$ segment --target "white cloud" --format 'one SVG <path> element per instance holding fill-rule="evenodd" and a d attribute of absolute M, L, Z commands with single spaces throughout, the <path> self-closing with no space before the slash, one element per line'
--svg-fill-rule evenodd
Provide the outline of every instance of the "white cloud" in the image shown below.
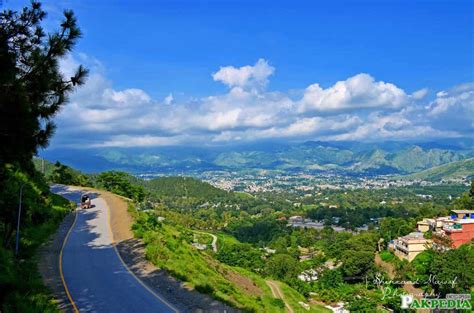
<path fill-rule="evenodd" d="M 380 81 L 375 81 L 373 77 L 365 73 L 361 73 L 349 78 L 344 81 L 340 81 L 331 87 L 326 89 L 322 88 L 319 84 L 313 84 L 306 88 L 303 98 L 300 103 L 300 111 L 313 111 L 326 112 L 348 110 L 353 110 L 367 108 L 390 108 L 394 109 L 399 108 L 408 102 L 408 96 L 404 91 L 393 84 Z"/>
<path fill-rule="evenodd" d="M 80 63 L 85 63 L 91 72 L 86 84 L 71 95 L 71 100 L 58 115 L 58 132 L 53 142 L 66 145 L 78 142 L 97 147 L 120 146 L 118 147 L 218 143 L 227 142 L 261 140 L 272 138 L 288 138 L 294 140 L 372 140 L 450 137 L 474 132 L 474 84 L 466 84 L 438 93 L 436 98 L 427 104 L 423 102 L 428 93 L 427 87 L 409 94 L 394 84 L 375 80 L 372 76 L 362 73 L 338 82 L 328 88 L 323 88 L 318 84 L 309 85 L 302 95 L 264 90 L 269 78 L 275 70 L 262 58 L 256 64 L 238 68 L 231 66 L 223 67 L 213 75 L 214 80 L 223 82 L 230 87 L 227 93 L 183 101 L 176 101 L 172 94 L 160 100 L 153 99 L 146 91 L 138 88 L 115 89 L 111 81 L 106 78 L 106 72 L 99 61 L 82 54 L 79 61 L 71 57 L 61 61 L 61 69 L 66 73 L 71 72 Z"/>
<path fill-rule="evenodd" d="M 152 136 L 148 135 L 142 136 L 117 135 L 119 136 L 113 136 L 108 140 L 104 141 L 104 142 L 92 145 L 94 147 L 141 147 L 160 146 L 164 146 L 175 145 L 182 142 L 182 138 L 178 137 L 172 137 Z"/>
<path fill-rule="evenodd" d="M 440 91 L 435 95 L 440 98 L 443 97 L 447 96 L 449 94 L 445 91 Z"/>
<path fill-rule="evenodd" d="M 230 87 L 240 87 L 244 88 L 246 87 L 255 88 L 264 87 L 268 81 L 268 77 L 274 73 L 275 68 L 269 65 L 267 61 L 263 59 L 259 59 L 256 64 L 252 66 L 248 65 L 237 68 L 233 66 L 228 66 L 222 67 L 215 73 L 212 76 L 215 81 L 220 81 L 229 86 Z"/>
<path fill-rule="evenodd" d="M 474 88 L 466 90 L 462 90 L 461 92 L 453 92 L 449 93 L 445 91 L 437 93 L 437 97 L 428 107 L 429 111 L 429 115 L 436 116 L 446 112 L 451 109 L 455 107 L 459 107 L 465 109 L 466 113 L 472 118 L 474 118 Z"/>
<path fill-rule="evenodd" d="M 140 89 L 133 88 L 120 91 L 117 91 L 110 88 L 104 90 L 103 94 L 103 98 L 106 103 L 111 103 L 116 107 L 121 107 L 138 106 L 149 103 L 151 102 L 151 98 L 147 93 Z"/>
<path fill-rule="evenodd" d="M 388 140 L 399 139 L 397 140 L 410 139 L 435 138 L 440 137 L 454 137 L 459 135 L 455 132 L 451 131 L 443 131 L 437 130 L 428 125 L 416 125 L 402 112 L 385 115 L 375 112 L 369 115 L 369 117 L 358 127 L 352 131 L 325 137 L 326 140 L 350 140 L 361 141 Z"/>
<path fill-rule="evenodd" d="M 462 133 L 468 133 L 474 136 L 474 84 L 470 84 L 462 84 L 447 91 L 438 92 L 436 98 L 426 106 L 427 112 L 427 117 L 430 119 L 430 123 L 440 129 L 446 130 L 447 129 L 455 130 Z"/>
<path fill-rule="evenodd" d="M 422 99 L 428 94 L 429 90 L 428 88 L 425 88 L 418 90 L 412 93 L 411 96 L 413 99 L 418 100 Z"/>
<path fill-rule="evenodd" d="M 170 105 L 174 102 L 174 98 L 172 94 L 170 93 L 166 98 L 165 96 L 164 103 L 166 105 Z"/>

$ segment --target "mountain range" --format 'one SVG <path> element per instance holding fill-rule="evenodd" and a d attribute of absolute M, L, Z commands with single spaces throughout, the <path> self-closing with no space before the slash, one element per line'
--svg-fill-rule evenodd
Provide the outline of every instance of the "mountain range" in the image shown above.
<path fill-rule="evenodd" d="M 375 143 L 310 141 L 301 143 L 261 143 L 252 145 L 209 147 L 178 147 L 132 148 L 70 149 L 53 149 L 44 151 L 39 155 L 53 162 L 57 160 L 85 172 L 96 172 L 113 169 L 135 173 L 152 173 L 175 174 L 216 170 L 234 171 L 266 169 L 287 172 L 303 171 L 314 172 L 335 171 L 348 174 L 365 175 L 395 174 L 404 175 L 415 173 L 453 162 L 474 158 L 474 145 L 468 141 L 460 141 L 428 143 L 407 143 L 393 142 Z"/>

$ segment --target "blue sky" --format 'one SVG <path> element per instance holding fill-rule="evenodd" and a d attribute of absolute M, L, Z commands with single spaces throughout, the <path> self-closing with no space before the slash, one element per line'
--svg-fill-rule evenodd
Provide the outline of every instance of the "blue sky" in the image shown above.
<path fill-rule="evenodd" d="M 468 136 L 474 133 L 473 100 L 473 50 L 474 14 L 472 1 L 281 1 L 44 1 L 44 7 L 50 14 L 47 22 L 48 28 L 58 23 L 62 9 L 70 8 L 75 11 L 84 34 L 72 56 L 64 64 L 65 72 L 83 62 L 92 70 L 91 84 L 71 98 L 74 104 L 58 117 L 59 130 L 54 144 L 67 145 L 79 139 L 68 119 L 80 110 L 90 110 L 95 122 L 80 131 L 95 132 L 95 136 L 87 141 L 90 145 L 133 145 L 137 138 L 145 138 L 140 145 L 182 144 L 192 142 L 250 141 L 271 138 L 287 140 L 375 140 L 408 139 L 413 131 L 427 138 Z M 28 1 L 10 2 L 5 5 L 14 8 Z M 127 119 L 138 127 L 119 127 Z M 123 115 L 113 109 L 128 112 Z"/>

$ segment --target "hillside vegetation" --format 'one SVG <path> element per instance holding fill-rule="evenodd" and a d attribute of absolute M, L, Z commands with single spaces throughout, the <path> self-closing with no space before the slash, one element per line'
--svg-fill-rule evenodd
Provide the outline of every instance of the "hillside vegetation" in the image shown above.
<path fill-rule="evenodd" d="M 0 247 L 0 311 L 5 312 L 56 312 L 58 309 L 49 291 L 43 284 L 38 272 L 35 254 L 39 246 L 55 231 L 65 215 L 71 210 L 70 202 L 61 197 L 50 193 L 49 188 L 42 176 L 36 172 L 28 173 L 8 164 L 5 173 L 6 188 L 0 190 L 0 204 L 6 217 L 17 216 L 19 190 L 22 185 L 23 187 L 21 229 L 19 255 L 15 257 L 13 251 L 15 242 L 13 235 L 15 234 L 13 226 L 4 219 L 0 220 L 0 231 L 2 235 L 3 243 Z"/>
<path fill-rule="evenodd" d="M 159 267 L 166 270 L 189 286 L 200 292 L 209 294 L 219 300 L 249 312 L 285 312 L 284 307 L 281 302 L 274 298 L 269 287 L 265 284 L 265 280 L 258 275 L 242 268 L 229 266 L 216 260 L 207 252 L 200 252 L 191 245 L 193 236 L 191 231 L 178 225 L 174 225 L 167 222 L 158 222 L 155 216 L 147 213 L 136 213 L 136 220 L 133 229 L 136 236 L 143 239 L 147 247 L 146 252 L 147 258 Z M 308 312 L 326 312 L 322 307 L 316 305 Z M 294 297 L 299 293 L 288 286 L 288 293 Z M 295 312 L 307 312 L 301 307 L 295 306 Z M 299 295 L 299 300 L 305 299 Z"/>
<path fill-rule="evenodd" d="M 429 181 L 439 181 L 443 179 L 463 178 L 465 177 L 470 178 L 474 177 L 474 157 L 469 159 L 463 160 L 450 163 L 434 167 L 415 174 L 410 175 L 405 177 L 405 179 L 417 179 Z"/>

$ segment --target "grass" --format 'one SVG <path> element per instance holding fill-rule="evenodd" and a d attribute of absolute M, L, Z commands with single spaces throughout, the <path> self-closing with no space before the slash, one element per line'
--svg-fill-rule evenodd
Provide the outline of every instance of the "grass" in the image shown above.
<path fill-rule="evenodd" d="M 274 299 L 270 289 L 261 276 L 242 268 L 229 266 L 216 261 L 209 252 L 199 251 L 189 244 L 189 230 L 177 225 L 156 222 L 156 220 L 145 213 L 135 213 L 135 223 L 133 227 L 135 235 L 142 238 L 146 245 L 146 257 L 160 268 L 165 269 L 172 275 L 183 282 L 188 286 L 199 291 L 210 295 L 216 299 L 247 312 L 284 312 L 279 301 Z M 218 245 L 239 241 L 232 237 L 219 232 L 218 237 Z"/>
<path fill-rule="evenodd" d="M 47 222 L 39 224 L 23 229 L 21 236 L 20 254 L 18 258 L 14 257 L 13 252 L 0 246 L 0 299 L 2 303 L 0 308 L 0 312 L 59 312 L 58 308 L 49 290 L 44 286 L 37 267 L 37 261 L 36 252 L 38 247 L 47 240 L 50 235 L 54 233 L 65 215 L 70 211 L 70 202 L 61 197 L 53 194 L 49 196 L 51 210 L 48 213 L 48 217 Z"/>
<path fill-rule="evenodd" d="M 331 312 L 330 310 L 321 305 L 315 304 L 310 304 L 310 309 L 306 310 L 299 302 L 304 302 L 309 304 L 307 300 L 299 293 L 295 290 L 284 283 L 280 282 L 280 288 L 284 295 L 285 299 L 295 312 L 307 312 L 322 313 Z"/>
<path fill-rule="evenodd" d="M 380 253 L 380 258 L 385 262 L 394 262 L 394 261 L 396 257 L 392 252 L 388 251 L 383 251 L 381 252 Z"/>
<path fill-rule="evenodd" d="M 232 272 L 232 268 L 221 264 L 213 259 L 209 254 L 202 253 L 190 246 L 181 232 L 176 228 L 170 225 L 164 224 L 155 231 L 147 231 L 144 235 L 143 239 L 147 246 L 146 253 L 148 258 L 159 267 L 168 270 L 172 275 L 185 282 L 189 286 L 203 293 L 207 293 L 218 299 L 235 307 L 249 311 L 260 311 L 267 309 L 261 299 L 257 296 L 247 293 L 237 285 L 226 278 L 227 273 Z"/>
<path fill-rule="evenodd" d="M 223 247 L 227 244 L 231 245 L 241 243 L 236 238 L 232 236 L 222 232 L 219 232 L 215 234 L 217 237 L 218 238 L 217 243 L 218 247 Z"/>
<path fill-rule="evenodd" d="M 213 238 L 210 234 L 195 231 L 194 234 L 194 238 L 195 242 L 208 245 L 209 246 L 212 244 Z"/>
<path fill-rule="evenodd" d="M 269 287 L 262 276 L 243 268 L 229 266 L 219 262 L 208 252 L 199 251 L 189 244 L 190 230 L 178 225 L 173 225 L 166 222 L 160 223 L 151 215 L 144 213 L 137 213 L 131 210 L 134 214 L 135 222 L 133 228 L 135 235 L 142 238 L 146 245 L 146 252 L 147 258 L 160 268 L 165 269 L 172 275 L 183 282 L 188 286 L 202 293 L 208 294 L 216 299 L 247 312 L 285 312 L 284 305 L 280 299 L 275 299 Z M 301 301 L 307 302 L 303 296 L 287 285 L 281 284 L 285 297 L 294 308 L 296 312 L 308 312 L 297 302 Z M 239 243 L 237 239 L 224 233 L 216 233 L 219 247 Z M 311 305 L 309 312 L 330 312 L 319 305 Z"/>

